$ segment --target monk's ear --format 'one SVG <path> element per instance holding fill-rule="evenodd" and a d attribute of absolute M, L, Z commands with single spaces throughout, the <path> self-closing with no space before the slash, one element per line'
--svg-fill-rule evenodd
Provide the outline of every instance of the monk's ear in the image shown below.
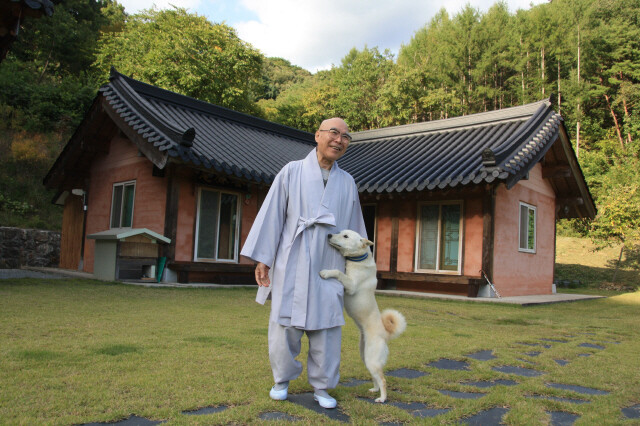
<path fill-rule="evenodd" d="M 363 247 L 369 246 L 373 246 L 374 244 L 374 243 L 367 239 L 363 238 L 362 237 L 361 241 L 363 245 Z"/>

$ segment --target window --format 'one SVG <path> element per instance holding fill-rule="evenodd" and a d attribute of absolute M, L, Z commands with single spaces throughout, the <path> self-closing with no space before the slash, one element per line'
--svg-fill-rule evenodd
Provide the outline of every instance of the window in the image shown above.
<path fill-rule="evenodd" d="M 198 197 L 198 210 L 196 230 L 196 241 L 195 260 L 233 261 L 237 261 L 239 214 L 238 196 L 234 194 L 201 188 Z"/>
<path fill-rule="evenodd" d="M 536 207 L 520 202 L 519 233 L 519 251 L 534 253 L 536 252 Z"/>
<path fill-rule="evenodd" d="M 132 226 L 133 211 L 134 207 L 135 187 L 135 181 L 122 183 L 114 184 L 113 189 L 111 213 L 111 228 L 124 228 Z"/>
<path fill-rule="evenodd" d="M 454 203 L 432 204 L 425 204 L 420 206 L 418 215 L 417 256 L 417 270 L 447 273 L 460 273 L 462 239 L 462 205 L 459 201 Z"/>

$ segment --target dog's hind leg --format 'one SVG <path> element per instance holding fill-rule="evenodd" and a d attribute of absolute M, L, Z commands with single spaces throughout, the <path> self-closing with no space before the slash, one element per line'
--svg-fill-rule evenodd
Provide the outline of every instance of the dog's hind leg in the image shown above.
<path fill-rule="evenodd" d="M 375 366 L 369 369 L 372 376 L 374 384 L 373 388 L 369 389 L 370 392 L 376 392 L 380 391 L 380 396 L 374 400 L 377 402 L 385 402 L 387 398 L 386 385 L 386 380 L 383 371 L 382 366 Z"/>
<path fill-rule="evenodd" d="M 387 397 L 386 386 L 386 380 L 384 376 L 383 370 L 388 354 L 388 348 L 385 341 L 381 339 L 379 341 L 377 338 L 375 342 L 366 342 L 365 353 L 365 364 L 372 377 L 374 386 L 374 387 L 368 390 L 371 392 L 376 392 L 380 391 L 380 397 L 374 400 L 376 402 L 385 402 Z"/>

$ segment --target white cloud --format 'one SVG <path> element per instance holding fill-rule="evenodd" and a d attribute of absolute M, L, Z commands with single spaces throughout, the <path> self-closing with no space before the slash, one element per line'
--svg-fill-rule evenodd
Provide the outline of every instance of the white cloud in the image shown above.
<path fill-rule="evenodd" d="M 412 34 L 427 22 L 436 10 L 427 2 L 415 2 L 415 0 L 398 0 L 391 2 L 376 0 L 278 0 L 243 0 L 243 5 L 258 16 L 258 20 L 240 22 L 235 25 L 241 38 L 259 49 L 268 56 L 277 56 L 285 58 L 298 65 L 313 71 L 330 67 L 332 63 L 338 65 L 341 58 L 345 56 L 352 47 L 362 49 L 366 44 L 370 47 L 378 46 L 381 51 L 387 48 L 396 50 L 402 42 L 408 42 Z"/>
<path fill-rule="evenodd" d="M 396 55 L 402 43 L 407 44 L 416 31 L 426 25 L 439 9 L 445 7 L 451 16 L 455 15 L 468 3 L 484 12 L 497 0 L 438 0 L 434 1 L 396 0 L 392 1 L 382 0 L 242 0 L 243 6 L 254 13 L 258 19 L 235 23 L 236 28 L 240 37 L 262 51 L 265 55 L 282 57 L 313 72 L 330 68 L 332 64 L 337 65 L 351 48 L 377 47 L 382 51 L 389 49 Z M 532 0 L 508 0 L 510 12 L 514 12 L 519 8 L 528 9 Z M 533 0 L 534 4 L 546 0 Z"/>
<path fill-rule="evenodd" d="M 150 8 L 154 4 L 160 9 L 168 8 L 177 3 L 192 12 L 207 16 L 213 22 L 225 21 L 236 28 L 240 38 L 262 51 L 267 56 L 284 58 L 313 72 L 339 64 L 351 48 L 378 47 L 381 52 L 388 48 L 396 55 L 402 44 L 409 43 L 414 33 L 428 23 L 439 9 L 445 7 L 451 16 L 455 15 L 467 4 L 484 12 L 498 0 L 298 0 L 180 0 L 121 0 L 128 13 Z M 506 0 L 511 13 L 520 8 L 528 9 L 532 3 L 538 4 L 547 0 Z"/>

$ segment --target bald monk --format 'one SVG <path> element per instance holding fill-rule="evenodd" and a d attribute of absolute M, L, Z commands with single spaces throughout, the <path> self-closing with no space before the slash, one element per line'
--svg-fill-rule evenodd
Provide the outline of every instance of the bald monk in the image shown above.
<path fill-rule="evenodd" d="M 342 118 L 331 118 L 322 122 L 315 134 L 316 146 L 305 159 L 288 163 L 277 175 L 258 214 L 240 254 L 257 262 L 255 275 L 259 288 L 256 302 L 264 304 L 270 293 L 272 301 L 268 334 L 269 356 L 275 384 L 270 391 L 270 398 L 277 400 L 287 399 L 289 382 L 302 374 L 302 364 L 295 359 L 300 353 L 302 335 L 306 334 L 309 340 L 309 350 L 307 364 L 308 381 L 314 389 L 314 398 L 323 408 L 335 408 L 338 402 L 326 392 L 338 385 L 341 347 L 341 328 L 345 323 L 343 313 L 343 286 L 335 279 L 324 280 L 318 275 L 321 269 L 337 269 L 344 271 L 345 261 L 338 251 L 328 245 L 327 235 L 349 228 L 367 237 L 356 186 L 352 176 L 338 167 L 337 161 L 346 151 L 351 140 L 347 124 Z"/>

